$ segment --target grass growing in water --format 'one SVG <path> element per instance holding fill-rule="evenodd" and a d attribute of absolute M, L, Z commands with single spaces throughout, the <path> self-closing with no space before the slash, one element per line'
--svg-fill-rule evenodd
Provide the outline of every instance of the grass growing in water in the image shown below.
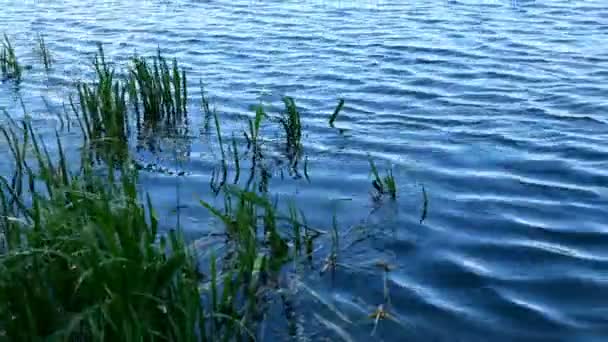
<path fill-rule="evenodd" d="M 137 173 L 130 163 L 122 163 L 120 169 L 106 164 L 91 164 L 84 152 L 79 166 L 69 165 L 57 136 L 58 159 L 51 158 L 43 142 L 38 140 L 30 123 L 13 124 L 1 128 L 13 157 L 15 174 L 11 180 L 0 176 L 0 225 L 4 243 L 0 256 L 0 332 L 11 340 L 27 340 L 33 338 L 66 340 L 191 341 L 255 339 L 253 332 L 263 313 L 264 305 L 283 265 L 301 253 L 290 241 L 312 241 L 315 230 L 298 221 L 298 214 L 282 217 L 268 199 L 257 194 L 234 187 L 225 187 L 225 205 L 222 210 L 201 202 L 225 224 L 230 253 L 223 259 L 224 271 L 219 272 L 216 258 L 212 258 L 210 276 L 204 283 L 191 252 L 182 239 L 179 231 L 171 231 L 166 235 L 159 234 L 158 220 L 149 197 L 142 203 L 137 191 Z"/>
<path fill-rule="evenodd" d="M 12 340 L 45 339 L 74 340 L 168 340 L 175 341 L 254 340 L 259 323 L 267 315 L 269 297 L 280 295 L 283 289 L 277 290 L 286 267 L 306 257 L 313 264 L 313 240 L 324 233 L 307 225 L 303 214 L 292 205 L 287 216 L 282 216 L 268 191 L 269 172 L 263 167 L 258 192 L 248 185 L 245 190 L 225 184 L 226 156 L 218 117 L 203 97 L 203 111 L 213 114 L 222 155 L 223 175 L 218 191 L 224 191 L 224 207 L 216 208 L 207 203 L 201 203 L 224 224 L 227 241 L 223 252 L 219 257 L 213 256 L 207 277 L 202 279 L 189 247 L 183 242 L 179 230 L 160 235 L 158 220 L 149 199 L 143 201 L 137 191 L 137 175 L 126 148 L 121 148 L 121 164 L 110 157 L 93 164 L 86 145 L 79 166 L 68 162 L 57 136 L 58 158 L 51 158 L 45 145 L 27 122 L 18 124 L 11 120 L 2 130 L 15 164 L 12 178 L 0 178 L 1 209 L 0 222 L 4 243 L 0 259 L 0 335 Z M 94 63 L 96 78 L 94 82 L 78 84 L 78 103 L 71 102 L 87 143 L 93 147 L 108 146 L 108 151 L 116 152 L 107 142 L 128 148 L 129 125 L 135 111 L 138 122 L 154 128 L 157 124 L 173 124 L 186 115 L 186 75 L 174 61 L 172 69 L 160 56 L 150 60 L 136 58 L 127 80 L 121 80 L 107 62 L 101 47 Z M 287 150 L 297 157 L 301 148 L 302 130 L 299 113 L 292 98 L 284 98 L 286 110 L 279 121 L 286 134 Z M 245 135 L 253 147 L 253 171 L 257 156 L 261 155 L 260 126 L 266 114 L 260 106 Z M 326 266 L 335 270 L 340 245 L 337 222 L 334 216 L 331 240 L 332 247 Z M 396 196 L 396 185 L 391 171 L 382 179 L 371 161 L 376 179 L 375 184 Z M 234 182 L 238 183 L 240 166 L 238 149 L 233 135 L 232 154 L 237 171 Z M 308 176 L 306 158 L 304 172 Z"/>
<path fill-rule="evenodd" d="M 249 147 L 253 146 L 254 150 L 258 147 L 258 136 L 259 138 L 261 124 L 263 120 L 267 115 L 266 114 L 263 107 L 260 104 L 258 107 L 257 105 L 254 119 L 249 119 L 248 121 L 249 129 L 249 133 L 245 132 L 244 131 L 244 135 L 247 140 Z"/>
<path fill-rule="evenodd" d="M 20 65 L 16 56 L 14 48 L 8 36 L 5 33 L 3 38 L 4 38 L 0 47 L 0 72 L 4 78 L 14 79 L 19 82 L 21 80 L 22 68 Z"/>
<path fill-rule="evenodd" d="M 13 340 L 49 339 L 62 340 L 165 340 L 196 341 L 206 337 L 197 333 L 197 327 L 205 324 L 205 317 L 200 305 L 199 280 L 191 255 L 177 232 L 164 236 L 158 236 L 158 221 L 149 200 L 145 205 L 139 201 L 136 190 L 137 176 L 130 168 L 122 169 L 116 177 L 109 176 L 115 172 L 111 167 L 101 173 L 94 171 L 85 158 L 79 171 L 70 171 L 58 138 L 59 161 L 51 159 L 43 142 L 38 140 L 30 125 L 24 122 L 21 127 L 2 127 L 12 146 L 16 175 L 28 185 L 26 191 L 4 177 L 0 177 L 2 212 L 0 224 L 5 242 L 0 257 L 0 328 L 4 337 Z M 25 155 L 32 149 L 32 156 Z"/>
<path fill-rule="evenodd" d="M 142 115 L 143 123 L 155 128 L 161 123 L 171 126 L 179 125 L 187 113 L 187 105 L 188 97 L 186 72 L 179 67 L 176 59 L 173 60 L 171 67 L 159 50 L 157 56 L 147 59 L 143 57 L 134 57 L 130 68 L 129 87 L 129 93 L 138 117 L 138 125 L 140 121 L 140 115 Z"/>
<path fill-rule="evenodd" d="M 375 192 L 372 196 L 373 196 L 375 200 L 379 200 L 382 195 L 388 194 L 392 199 L 396 199 L 397 195 L 397 185 L 393 173 L 392 168 L 387 169 L 386 175 L 382 177 L 379 173 L 377 168 L 371 156 L 369 160 L 373 179 L 372 184 L 374 188 Z"/>
<path fill-rule="evenodd" d="M 93 84 L 81 83 L 77 85 L 79 104 L 79 109 L 71 98 L 71 104 L 74 111 L 79 120 L 83 135 L 97 151 L 101 151 L 108 160 L 120 161 L 126 157 L 129 131 L 129 119 L 126 98 L 127 89 L 122 81 L 116 79 L 114 69 L 110 67 L 105 58 L 103 48 L 100 44 L 93 64 L 96 75 L 96 79 Z"/>
<path fill-rule="evenodd" d="M 338 104 L 336 108 L 332 114 L 329 121 L 329 125 L 332 127 L 334 127 L 334 123 L 337 118 L 343 107 L 345 102 L 344 99 L 340 99 Z"/>
<path fill-rule="evenodd" d="M 52 58 L 49 50 L 47 46 L 46 45 L 44 38 L 42 34 L 38 33 L 37 38 L 37 51 L 46 70 L 49 70 L 52 64 Z"/>
<path fill-rule="evenodd" d="M 285 106 L 285 110 L 279 120 L 279 121 L 283 128 L 286 136 L 286 146 L 289 155 L 297 157 L 301 149 L 302 128 L 300 114 L 296 106 L 294 99 L 290 97 L 284 97 L 283 100 Z"/>

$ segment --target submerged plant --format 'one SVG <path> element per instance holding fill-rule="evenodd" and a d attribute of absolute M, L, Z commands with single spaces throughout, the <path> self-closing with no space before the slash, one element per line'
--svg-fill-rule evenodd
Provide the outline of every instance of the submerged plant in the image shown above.
<path fill-rule="evenodd" d="M 335 271 L 338 264 L 338 253 L 340 249 L 339 240 L 339 234 L 336 215 L 335 217 L 335 213 L 332 218 L 332 224 L 331 247 L 330 255 L 326 258 L 324 267 L 322 268 L 321 273 L 322 274 L 329 270 L 330 270 L 333 276 Z"/>
<path fill-rule="evenodd" d="M 375 164 L 371 156 L 369 160 L 373 179 L 372 184 L 376 193 L 373 196 L 375 200 L 379 200 L 382 195 L 388 194 L 392 199 L 396 199 L 397 195 L 397 185 L 393 173 L 392 168 L 387 169 L 385 176 L 381 177 Z"/>
<path fill-rule="evenodd" d="M 16 56 L 14 48 L 10 40 L 6 34 L 4 34 L 4 39 L 0 47 L 0 72 L 4 78 L 14 79 L 18 82 L 21 80 L 22 68 L 20 65 Z"/>

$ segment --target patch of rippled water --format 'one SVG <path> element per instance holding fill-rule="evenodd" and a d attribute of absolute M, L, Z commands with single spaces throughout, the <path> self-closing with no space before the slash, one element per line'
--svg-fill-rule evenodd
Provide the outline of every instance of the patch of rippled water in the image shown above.
<path fill-rule="evenodd" d="M 319 324 L 307 310 L 321 299 L 343 313 L 345 320 L 330 309 L 317 311 L 359 341 L 368 339 L 374 323 L 367 316 L 384 298 L 383 272 L 369 265 L 370 260 L 385 260 L 395 267 L 387 277 L 392 313 L 402 324 L 381 320 L 374 335 L 385 340 L 596 340 L 608 335 L 608 231 L 606 227 L 608 170 L 608 5 L 602 0 L 574 1 L 565 0 L 295 1 L 214 0 L 202 1 L 82 1 L 0 1 L 0 30 L 14 37 L 18 53 L 35 68 L 25 73 L 19 91 L 38 126 L 51 128 L 56 116 L 46 111 L 41 95 L 58 111 L 75 81 L 91 74 L 87 62 L 102 41 L 113 61 L 124 62 L 133 52 L 152 53 L 159 45 L 167 55 L 175 56 L 188 68 L 193 91 L 201 77 L 220 112 L 227 132 L 243 127 L 239 118 L 252 114 L 250 106 L 262 102 L 276 111 L 281 94 L 296 97 L 304 120 L 304 142 L 310 165 L 311 182 L 273 177 L 270 188 L 288 198 L 294 197 L 314 221 L 329 227 L 335 207 L 344 233 L 363 222 L 368 239 L 341 252 L 342 262 L 354 268 L 339 268 L 333 280 L 311 269 L 301 280 L 317 293 L 318 299 L 301 289 L 297 312 L 302 334 L 313 340 L 327 335 L 337 339 L 336 330 Z M 143 174 L 142 185 L 154 194 L 155 204 L 171 214 L 179 191 L 181 222 L 193 238 L 207 231 L 209 219 L 197 199 L 210 197 L 209 180 L 215 160 L 208 152 L 209 139 L 197 135 L 204 119 L 192 115 L 194 138 L 187 148 L 186 175 L 179 178 L 155 173 Z M 367 152 L 380 163 L 392 162 L 400 189 L 399 201 L 375 208 L 368 195 L 370 184 Z M 42 32 L 57 62 L 48 75 L 33 63 L 36 32 Z M 13 86 L 0 83 L 0 105 L 20 113 Z M 343 133 L 326 125 L 339 97 L 347 100 L 336 125 Z M 420 225 L 421 184 L 425 185 L 431 202 L 427 219 Z M 167 167 L 177 167 L 170 154 L 154 161 Z M 164 222 L 170 225 L 176 217 L 169 213 Z"/>

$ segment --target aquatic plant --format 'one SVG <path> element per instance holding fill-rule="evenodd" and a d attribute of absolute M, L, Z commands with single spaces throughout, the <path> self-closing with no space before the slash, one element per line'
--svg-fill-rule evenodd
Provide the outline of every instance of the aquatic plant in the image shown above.
<path fill-rule="evenodd" d="M 329 270 L 333 275 L 335 271 L 338 264 L 338 253 L 340 249 L 339 240 L 339 234 L 336 215 L 335 217 L 335 213 L 332 218 L 332 225 L 331 246 L 331 250 L 329 255 L 326 259 L 323 267 L 320 274 L 322 274 Z"/>
<path fill-rule="evenodd" d="M 52 64 L 52 58 L 49 50 L 45 43 L 44 36 L 40 33 L 38 33 L 37 38 L 37 51 L 46 70 L 49 70 Z"/>
<path fill-rule="evenodd" d="M 171 68 L 162 55 L 159 48 L 157 55 L 151 58 L 134 57 L 130 67 L 128 84 L 130 97 L 138 118 L 138 124 L 142 123 L 156 129 L 162 123 L 173 127 L 181 123 L 187 112 L 188 95 L 187 86 L 187 79 L 185 70 L 179 67 L 176 59 L 174 59 Z"/>
<path fill-rule="evenodd" d="M 381 177 L 375 164 L 372 158 L 370 156 L 369 160 L 372 174 L 373 178 L 372 184 L 375 191 L 372 195 L 375 200 L 379 200 L 382 195 L 388 194 L 392 199 L 396 199 L 397 195 L 397 185 L 393 173 L 392 168 L 387 169 L 385 176 Z"/>
<path fill-rule="evenodd" d="M 236 184 L 238 183 L 240 176 L 240 160 L 239 153 L 236 140 L 233 134 L 232 139 L 232 144 L 233 160 L 235 168 L 235 175 L 233 183 Z"/>
<path fill-rule="evenodd" d="M 248 121 L 249 132 L 244 132 L 244 135 L 247 140 L 249 147 L 253 146 L 254 150 L 258 147 L 258 139 L 259 137 L 261 124 L 264 118 L 267 116 L 262 105 L 258 105 L 255 112 L 255 116 L 253 119 L 249 118 Z"/>
<path fill-rule="evenodd" d="M 300 114 L 296 106 L 294 99 L 290 97 L 284 97 L 283 100 L 285 106 L 285 110 L 279 119 L 279 121 L 284 130 L 286 138 L 286 145 L 288 153 L 292 156 L 297 156 L 301 149 L 302 128 Z"/>
<path fill-rule="evenodd" d="M 334 123 L 337 118 L 343 107 L 345 102 L 344 99 L 340 99 L 338 104 L 334 111 L 330 117 L 329 124 L 332 127 L 334 127 Z"/>
<path fill-rule="evenodd" d="M 213 116 L 216 129 L 216 133 L 217 139 L 221 154 L 220 169 L 221 174 L 221 178 L 217 178 L 216 170 L 214 168 L 211 179 L 210 185 L 213 190 L 217 195 L 226 182 L 227 178 L 228 168 L 221 130 L 220 122 L 216 111 L 214 111 Z"/>
<path fill-rule="evenodd" d="M 421 225 L 426 218 L 428 213 L 428 209 L 429 201 L 426 189 L 424 185 L 422 185 L 423 204 L 421 214 L 420 221 Z"/>
<path fill-rule="evenodd" d="M 209 98 L 206 95 L 202 80 L 200 80 L 201 106 L 201 110 L 204 115 L 204 123 L 203 127 L 205 132 L 209 132 L 210 122 L 212 115 L 213 117 L 213 112 L 215 112 L 215 108 L 212 109 L 211 107 Z"/>
<path fill-rule="evenodd" d="M 297 260 L 300 256 L 303 240 L 312 242 L 318 231 L 313 229 L 300 219 L 297 209 L 292 205 L 287 216 L 280 215 L 274 205 L 265 197 L 256 193 L 228 185 L 224 187 L 225 203 L 223 208 L 217 208 L 204 201 L 200 203 L 221 221 L 225 229 L 225 233 L 228 238 L 225 267 L 232 269 L 228 291 L 232 291 L 230 297 L 242 299 L 225 305 L 212 304 L 213 311 L 232 316 L 238 312 L 238 318 L 251 332 L 258 321 L 254 318 L 261 316 L 264 306 L 259 305 L 273 295 L 269 290 L 284 265 L 292 260 Z M 224 329 L 232 329 L 232 326 L 224 324 L 221 335 L 234 333 Z M 217 293 L 215 282 L 212 276 L 211 293 Z"/>
<path fill-rule="evenodd" d="M 55 153 L 51 154 L 28 121 L 16 122 L 11 117 L 0 129 L 14 163 L 11 177 L 0 177 L 0 331 L 0 335 L 11 340 L 51 339 L 58 340 L 159 340 L 182 341 L 253 340 L 272 300 L 279 297 L 288 308 L 291 304 L 279 282 L 292 276 L 293 268 L 301 268 L 300 262 L 324 262 L 313 258 L 315 240 L 328 232 L 309 226 L 303 213 L 291 201 L 286 215 L 280 211 L 279 199 L 274 200 L 268 184 L 274 170 L 264 160 L 265 147 L 261 131 L 266 114 L 262 106 L 258 106 L 244 133 L 249 147 L 240 154 L 234 133 L 226 151 L 219 117 L 202 90 L 202 112 L 209 121 L 213 118 L 221 157 L 219 174 L 214 170 L 211 184 L 223 206 L 200 202 L 223 225 L 221 236 L 226 238 L 220 249 L 211 253 L 209 270 L 202 274 L 191 250 L 182 237 L 179 222 L 176 228 L 160 232 L 158 218 L 149 198 L 138 192 L 138 170 L 146 168 L 133 160 L 129 149 L 130 129 L 133 124 L 153 129 L 181 124 L 187 113 L 186 75 L 174 59 L 172 66 L 160 54 L 151 58 L 134 57 L 125 78 L 107 62 L 101 45 L 93 63 L 94 79 L 77 84 L 77 96 L 70 102 L 80 125 L 84 142 L 81 158 L 71 155 L 69 163 L 57 132 Z M 278 119 L 285 134 L 285 144 L 291 167 L 295 168 L 302 149 L 302 127 L 300 114 L 292 98 L 284 97 L 285 110 Z M 337 218 L 334 214 L 331 231 L 331 247 L 321 272 L 347 266 L 337 262 L 341 245 Z M 370 158 L 376 192 L 396 197 L 397 188 L 391 169 L 382 178 Z M 251 156 L 251 175 L 245 187 L 239 187 L 241 157 Z M 235 168 L 234 185 L 226 184 L 229 157 Z M 341 99 L 329 122 L 333 124 L 344 105 Z M 386 308 L 381 306 L 373 317 L 376 321 L 385 318 Z M 309 179 L 307 156 L 304 161 L 304 176 Z M 61 127 L 65 126 L 63 117 L 59 116 Z M 66 115 L 68 130 L 70 118 Z"/>
<path fill-rule="evenodd" d="M 84 153 L 80 168 L 68 166 L 60 141 L 57 137 L 58 161 L 51 158 L 43 142 L 38 140 L 31 125 L 25 123 L 1 128 L 11 148 L 17 182 L 0 177 L 1 226 L 4 243 L 0 258 L 0 332 L 10 340 L 53 339 L 60 340 L 165 340 L 196 341 L 204 338 L 205 317 L 200 304 L 199 279 L 194 262 L 178 231 L 159 236 L 158 221 L 149 199 L 146 204 L 140 203 L 136 189 L 137 175 L 132 168 L 124 168 L 116 175 L 113 167 L 100 173 L 92 169 Z M 20 180 L 27 184 L 27 189 L 19 188 Z M 31 157 L 25 154 L 33 150 Z"/>
<path fill-rule="evenodd" d="M 116 161 L 124 159 L 127 152 L 129 129 L 129 118 L 126 97 L 127 88 L 122 81 L 115 79 L 115 70 L 107 63 L 102 46 L 98 45 L 98 52 L 94 58 L 93 66 L 96 78 L 92 84 L 81 82 L 77 84 L 79 107 L 71 98 L 70 100 L 73 111 L 78 119 L 84 136 L 98 152 L 102 152 L 106 157 Z"/>
<path fill-rule="evenodd" d="M 16 80 L 18 82 L 21 80 L 22 68 L 18 60 L 13 46 L 8 36 L 4 34 L 4 39 L 0 47 L 0 70 L 2 77 Z"/>

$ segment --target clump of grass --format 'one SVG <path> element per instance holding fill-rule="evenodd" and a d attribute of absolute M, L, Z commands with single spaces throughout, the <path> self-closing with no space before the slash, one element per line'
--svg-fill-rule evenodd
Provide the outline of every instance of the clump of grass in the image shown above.
<path fill-rule="evenodd" d="M 290 216 L 283 217 L 278 214 L 274 205 L 266 198 L 255 193 L 232 186 L 225 186 L 225 208 L 217 208 L 203 201 L 200 203 L 223 223 L 228 241 L 227 247 L 229 251 L 224 262 L 226 268 L 234 270 L 224 280 L 224 291 L 230 291 L 229 297 L 242 299 L 241 300 L 218 306 L 217 300 L 213 300 L 213 312 L 232 317 L 243 324 L 248 332 L 254 330 L 256 318 L 260 316 L 263 306 L 260 306 L 262 299 L 270 294 L 268 290 L 273 278 L 277 276 L 283 265 L 299 255 L 302 238 L 306 225 L 298 221 L 295 208 L 291 208 Z M 223 326 L 213 329 L 226 338 L 234 335 L 233 327 L 226 322 Z M 211 293 L 216 293 L 217 283 L 212 274 Z M 297 235 L 289 236 L 290 231 Z"/>
<path fill-rule="evenodd" d="M 106 61 L 103 48 L 100 44 L 93 63 L 96 79 L 93 84 L 81 83 L 77 85 L 79 104 L 79 109 L 71 99 L 72 108 L 79 120 L 85 138 L 89 140 L 94 147 L 102 147 L 107 151 L 106 155 L 114 160 L 122 160 L 125 156 L 129 133 L 129 119 L 126 98 L 127 89 L 123 82 L 115 79 L 115 71 Z"/>
<path fill-rule="evenodd" d="M 300 114 L 296 106 L 294 99 L 290 97 L 284 97 L 283 101 L 285 105 L 285 110 L 279 120 L 284 130 L 286 137 L 286 145 L 288 153 L 293 156 L 297 156 L 301 149 L 302 128 Z"/>
<path fill-rule="evenodd" d="M 139 116 L 142 115 L 143 123 L 154 128 L 163 123 L 172 127 L 180 123 L 187 113 L 187 105 L 188 97 L 186 72 L 179 67 L 176 59 L 174 59 L 171 68 L 159 50 L 157 56 L 150 58 L 134 57 L 130 68 L 129 87 L 129 93 L 140 123 Z"/>
<path fill-rule="evenodd" d="M 0 47 L 0 70 L 2 77 L 15 80 L 18 82 L 21 80 L 22 68 L 16 56 L 14 48 L 8 36 L 4 33 L 4 39 Z"/>
<path fill-rule="evenodd" d="M 397 185 L 393 173 L 392 168 L 387 169 L 386 174 L 387 175 L 381 176 L 380 175 L 377 168 L 371 156 L 369 160 L 373 179 L 372 184 L 375 191 L 372 195 L 375 200 L 379 200 L 383 195 L 390 195 L 391 199 L 396 199 L 397 195 Z"/>
<path fill-rule="evenodd" d="M 47 46 L 46 45 L 44 37 L 42 34 L 38 33 L 37 38 L 37 51 L 39 54 L 42 62 L 46 70 L 49 70 L 52 64 L 52 58 L 49 50 Z"/>
<path fill-rule="evenodd" d="M 108 176 L 115 171 L 111 167 L 100 173 L 92 169 L 90 163 L 83 159 L 81 168 L 69 168 L 58 137 L 59 160 L 53 160 L 28 123 L 19 127 L 3 127 L 13 152 L 16 171 L 28 186 L 27 191 L 17 189 L 16 183 L 0 177 L 1 226 L 5 242 L 4 250 L 0 252 L 0 325 L 3 336 L 9 340 L 49 339 L 54 340 L 150 340 L 197 341 L 206 339 L 206 317 L 200 304 L 199 277 L 190 252 L 177 231 L 159 237 L 157 219 L 149 198 L 146 204 L 140 203 L 136 189 L 137 174 L 129 168 L 122 169 L 117 176 Z M 34 151 L 30 157 L 26 155 L 27 151 Z"/>
<path fill-rule="evenodd" d="M 256 325 L 263 319 L 269 298 L 282 292 L 276 290 L 287 264 L 298 263 L 303 256 L 313 263 L 313 239 L 324 233 L 307 225 L 303 214 L 291 205 L 287 216 L 282 216 L 268 192 L 271 173 L 261 161 L 258 193 L 253 182 L 257 160 L 262 158 L 260 130 L 266 112 L 259 106 L 244 135 L 253 149 L 252 174 L 245 190 L 226 184 L 227 158 L 232 156 L 236 170 L 234 184 L 238 183 L 240 175 L 239 153 L 234 135 L 232 139 L 232 155 L 226 155 L 218 116 L 203 94 L 203 110 L 209 119 L 213 116 L 221 153 L 222 176 L 218 176 L 217 192 L 224 191 L 224 206 L 219 208 L 200 202 L 225 225 L 226 253 L 217 258 L 212 254 L 209 276 L 203 281 L 189 248 L 185 244 L 179 231 L 159 232 L 159 223 L 149 198 L 142 200 L 137 191 L 137 169 L 129 155 L 129 127 L 135 112 L 137 123 L 155 128 L 161 125 L 177 125 L 187 114 L 186 76 L 174 59 L 172 67 L 159 55 L 150 59 L 134 58 L 127 80 L 118 79 L 114 69 L 107 63 L 101 45 L 94 62 L 95 81 L 78 85 L 78 103 L 71 101 L 86 142 L 109 157 L 93 163 L 86 147 L 79 165 L 68 163 L 57 134 L 57 158 L 53 158 L 27 121 L 20 126 L 10 119 L 11 127 L 0 127 L 14 162 L 12 179 L 0 177 L 0 224 L 4 245 L 0 250 L 0 335 L 11 340 L 49 339 L 60 340 L 159 340 L 178 341 L 255 340 Z M 278 120 L 285 131 L 287 149 L 294 167 L 300 154 L 302 133 L 300 114 L 292 98 L 285 97 L 285 111 Z M 377 193 L 396 197 L 396 185 L 391 170 L 382 178 L 371 160 Z M 323 269 L 336 270 L 340 246 L 337 220 L 334 215 L 330 254 Z M 329 124 L 335 120 L 344 104 L 342 99 Z M 308 161 L 306 157 L 303 174 L 308 178 Z M 122 163 L 114 163 L 117 150 Z M 211 183 L 216 186 L 215 172 Z"/>

